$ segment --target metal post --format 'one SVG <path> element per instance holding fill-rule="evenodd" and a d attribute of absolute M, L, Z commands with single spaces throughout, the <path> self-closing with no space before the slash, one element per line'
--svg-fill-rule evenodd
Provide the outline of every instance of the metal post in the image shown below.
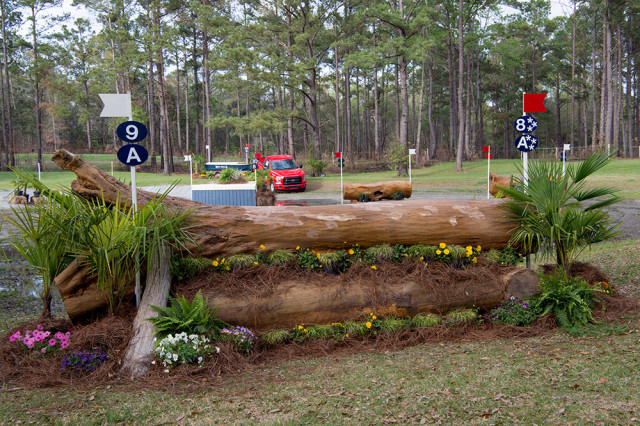
<path fill-rule="evenodd" d="M 491 157 L 490 144 L 488 147 L 488 154 L 487 156 L 488 162 L 487 189 L 487 198 L 490 199 L 490 161 Z"/>

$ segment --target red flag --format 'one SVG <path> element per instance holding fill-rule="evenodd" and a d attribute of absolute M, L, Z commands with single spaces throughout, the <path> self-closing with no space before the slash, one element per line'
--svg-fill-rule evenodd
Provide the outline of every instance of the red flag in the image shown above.
<path fill-rule="evenodd" d="M 485 154 L 485 159 L 493 159 L 493 154 Z"/>
<path fill-rule="evenodd" d="M 543 102 L 547 94 L 543 93 L 541 94 L 524 94 L 523 105 L 523 112 L 527 113 L 530 112 L 547 112 Z"/>
<path fill-rule="evenodd" d="M 341 152 L 335 152 L 335 158 L 341 158 Z"/>
<path fill-rule="evenodd" d="M 483 146 L 482 148 L 482 152 L 484 153 L 489 152 L 489 146 Z"/>

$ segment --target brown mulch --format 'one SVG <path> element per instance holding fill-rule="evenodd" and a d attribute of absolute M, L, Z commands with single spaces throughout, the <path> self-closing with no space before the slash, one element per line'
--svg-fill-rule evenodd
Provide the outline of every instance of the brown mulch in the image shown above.
<path fill-rule="evenodd" d="M 456 327 L 438 326 L 421 329 L 409 329 L 391 334 L 382 332 L 376 336 L 358 337 L 341 340 L 328 339 L 273 345 L 259 339 L 250 354 L 240 354 L 228 343 L 216 342 L 221 349 L 220 354 L 207 361 L 202 368 L 184 365 L 173 369 L 168 375 L 160 363 L 152 366 L 149 372 L 134 382 L 120 372 L 121 361 L 131 336 L 134 311 L 130 310 L 117 317 L 107 317 L 84 326 L 72 328 L 68 321 L 50 319 L 24 323 L 4 335 L 0 341 L 0 384 L 29 388 L 68 386 L 85 389 L 112 384 L 127 384 L 137 387 L 162 387 L 182 383 L 203 384 L 229 375 L 262 369 L 266 365 L 294 359 L 329 356 L 337 356 L 365 352 L 395 351 L 414 345 L 448 342 L 492 341 L 498 339 L 533 337 L 553 333 L 558 329 L 552 316 L 545 316 L 529 327 L 506 326 L 489 323 L 469 324 Z M 65 353 L 54 356 L 31 356 L 22 350 L 20 342 L 9 342 L 9 336 L 15 332 L 34 329 L 39 323 L 52 332 L 71 330 L 71 350 L 82 351 L 101 349 L 108 352 L 110 359 L 94 372 L 61 371 L 61 361 Z M 247 281 L 258 280 L 263 292 L 269 292 L 279 280 L 292 278 L 292 268 L 269 268 L 268 274 L 264 267 L 246 269 L 235 274 L 216 275 L 216 279 L 226 278 L 220 287 L 227 291 L 258 292 L 256 285 L 248 285 Z M 601 295 L 594 316 L 596 320 L 614 322 L 624 315 L 638 313 L 640 302 L 634 299 Z M 439 279 L 434 280 L 434 286 L 444 286 L 447 280 L 462 278 L 475 268 L 449 270 L 448 279 L 443 269 Z M 361 268 L 345 274 L 347 278 L 364 282 L 370 279 L 369 270 Z M 580 273 L 597 278 L 596 282 L 603 281 L 601 272 L 589 265 L 581 265 L 579 269 Z M 196 293 L 198 286 L 198 279 L 180 287 L 179 294 Z M 423 268 L 408 268 L 404 265 L 405 276 L 425 273 Z M 296 270 L 302 280 L 309 274 L 322 275 L 315 272 Z M 199 286 L 211 278 L 200 277 Z M 392 276 L 394 271 L 384 272 Z"/>

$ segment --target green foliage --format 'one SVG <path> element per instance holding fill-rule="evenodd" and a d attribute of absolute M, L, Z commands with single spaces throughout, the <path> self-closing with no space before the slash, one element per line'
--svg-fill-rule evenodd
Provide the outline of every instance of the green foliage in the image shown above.
<path fill-rule="evenodd" d="M 204 156 L 198 155 L 192 155 L 192 161 L 194 168 L 194 172 L 196 175 L 200 173 L 204 173 L 205 169 L 205 164 L 206 160 Z"/>
<path fill-rule="evenodd" d="M 412 318 L 412 325 L 416 327 L 426 328 L 438 325 L 442 323 L 442 319 L 440 316 L 433 314 L 418 314 Z"/>
<path fill-rule="evenodd" d="M 537 306 L 523 299 L 519 299 L 512 296 L 510 298 L 501 301 L 500 305 L 490 311 L 486 317 L 487 320 L 500 324 L 523 326 L 528 326 L 538 318 L 540 317 L 540 311 Z"/>
<path fill-rule="evenodd" d="M 373 260 L 367 263 L 371 263 L 383 261 L 389 261 L 393 258 L 394 254 L 394 249 L 388 244 L 383 244 L 381 245 L 373 246 L 366 249 L 364 256 L 365 258 Z"/>
<path fill-rule="evenodd" d="M 597 152 L 578 164 L 569 164 L 563 177 L 561 162 L 547 160 L 538 160 L 529 163 L 529 181 L 526 187 L 522 182 L 510 188 L 501 188 L 509 198 L 501 205 L 508 212 L 515 227 L 510 243 L 514 247 L 521 247 L 528 252 L 541 251 L 543 257 L 554 257 L 558 265 L 566 269 L 583 249 L 599 242 L 612 238 L 618 234 L 611 218 L 604 208 L 617 202 L 621 199 L 613 194 L 617 191 L 612 188 L 586 189 L 586 179 L 609 163 L 612 157 Z"/>
<path fill-rule="evenodd" d="M 317 254 L 313 251 L 307 248 L 297 250 L 296 254 L 297 262 L 298 267 L 305 269 L 314 269 L 320 267 L 319 254 Z"/>
<path fill-rule="evenodd" d="M 307 327 L 307 338 L 312 339 L 325 339 L 333 336 L 333 327 L 330 325 L 314 325 Z"/>
<path fill-rule="evenodd" d="M 323 173 L 324 168 L 327 167 L 327 163 L 323 162 L 320 158 L 319 160 L 312 159 L 307 161 L 308 166 L 310 167 L 312 171 L 315 175 L 319 175 Z"/>
<path fill-rule="evenodd" d="M 506 247 L 502 250 L 491 249 L 485 253 L 485 259 L 488 263 L 495 264 L 502 266 L 513 266 L 522 263 L 525 258 L 524 256 L 512 247 Z"/>
<path fill-rule="evenodd" d="M 256 189 L 260 189 L 263 185 L 269 185 L 271 178 L 269 174 L 269 169 L 257 169 L 255 172 L 251 171 L 244 175 L 244 179 L 247 181 L 254 181 L 257 175 Z"/>
<path fill-rule="evenodd" d="M 559 325 L 563 328 L 569 328 L 581 325 L 585 325 L 593 319 L 592 312 L 595 297 L 593 288 L 591 288 L 587 282 L 580 278 L 574 277 L 567 277 L 562 269 L 558 269 L 553 273 L 549 275 L 542 274 L 539 281 L 540 293 L 535 302 L 536 307 L 540 310 L 541 314 L 553 313 Z"/>
<path fill-rule="evenodd" d="M 345 321 L 344 326 L 345 332 L 351 336 L 361 336 L 369 334 L 369 328 L 366 327 L 366 323 L 354 321 Z"/>
<path fill-rule="evenodd" d="M 400 175 L 400 172 L 407 169 L 409 163 L 407 147 L 406 149 L 401 143 L 398 142 L 390 144 L 390 145 L 386 154 L 386 157 L 388 165 L 391 170 L 396 170 Z"/>
<path fill-rule="evenodd" d="M 204 258 L 183 257 L 179 255 L 171 257 L 171 273 L 175 280 L 182 281 L 194 277 L 211 268 L 211 260 Z"/>
<path fill-rule="evenodd" d="M 411 320 L 409 319 L 393 317 L 389 317 L 387 318 L 383 318 L 380 322 L 380 328 L 385 331 L 391 333 L 395 333 L 411 326 L 412 324 Z"/>
<path fill-rule="evenodd" d="M 608 324 L 604 323 L 591 323 L 583 325 L 570 327 L 563 329 L 573 337 L 579 337 L 602 338 L 612 336 L 616 336 L 628 334 L 632 331 L 627 324 L 622 324 L 612 323 Z"/>
<path fill-rule="evenodd" d="M 406 248 L 406 254 L 410 257 L 419 259 L 420 258 L 424 258 L 421 260 L 427 261 L 435 259 L 438 247 L 429 245 L 421 244 L 411 246 Z"/>
<path fill-rule="evenodd" d="M 469 323 L 475 322 L 478 318 L 478 313 L 476 309 L 456 309 L 449 312 L 445 315 L 444 321 L 447 325 L 456 326 L 464 324 Z"/>
<path fill-rule="evenodd" d="M 228 324 L 216 318 L 216 310 L 208 307 L 208 299 L 203 297 L 201 291 L 198 291 L 191 303 L 183 295 L 176 298 L 169 297 L 170 306 L 162 307 L 150 305 L 160 316 L 153 318 L 148 318 L 147 321 L 151 322 L 156 328 L 154 333 L 162 339 L 170 334 L 174 335 L 179 333 L 196 334 L 203 334 L 211 332 L 215 335 L 219 335 L 220 329 Z"/>
<path fill-rule="evenodd" d="M 404 192 L 402 191 L 396 191 L 391 195 L 391 199 L 396 200 L 403 200 L 405 197 L 406 199 Z"/>
<path fill-rule="evenodd" d="M 261 338 L 268 343 L 272 345 L 282 344 L 292 339 L 292 334 L 287 330 L 275 330 L 261 335 Z"/>
<path fill-rule="evenodd" d="M 245 254 L 238 254 L 230 256 L 228 259 L 227 257 L 227 262 L 231 269 L 242 269 L 254 265 L 254 261 L 255 257 L 251 255 Z"/>
<path fill-rule="evenodd" d="M 296 259 L 296 257 L 291 251 L 283 249 L 279 249 L 270 253 L 266 256 L 267 262 L 272 265 L 284 265 L 293 263 Z"/>
<path fill-rule="evenodd" d="M 358 193 L 358 202 L 369 202 L 369 195 L 364 193 L 360 193 L 359 195 Z"/>
<path fill-rule="evenodd" d="M 231 327 L 226 327 L 221 330 L 221 336 L 222 340 L 228 341 L 234 344 L 235 347 L 238 352 L 243 352 L 247 353 L 251 351 L 257 338 L 254 332 L 247 328 L 239 326 L 235 326 Z"/>
<path fill-rule="evenodd" d="M 228 182 L 243 180 L 243 172 L 240 170 L 232 168 L 226 168 L 221 171 L 219 177 L 219 182 L 222 183 L 230 183 Z"/>

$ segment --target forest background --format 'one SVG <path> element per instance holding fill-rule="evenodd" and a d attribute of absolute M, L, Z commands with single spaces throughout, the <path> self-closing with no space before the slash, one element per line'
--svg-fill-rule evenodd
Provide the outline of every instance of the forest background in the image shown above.
<path fill-rule="evenodd" d="M 640 125 L 638 62 L 640 0 L 572 1 L 568 16 L 552 16 L 548 0 L 392 0 L 387 2 L 376 0 L 216 0 L 74 0 L 74 6 L 87 11 L 90 19 L 73 17 L 60 0 L 1 0 L 2 44 L 0 75 L 2 169 L 15 164 L 17 153 L 35 153 L 41 165 L 43 154 L 63 147 L 78 153 L 115 153 L 121 144 L 114 132 L 121 119 L 101 119 L 99 93 L 132 93 L 133 117 L 149 127 L 149 136 L 143 143 L 150 152 L 150 168 L 169 174 L 175 169 L 173 157 L 188 154 L 244 157 L 245 144 L 264 154 L 282 153 L 318 160 L 341 150 L 351 166 L 355 159 L 380 159 L 388 152 L 416 148 L 419 163 L 429 158 L 455 161 L 459 171 L 465 162 L 480 157 L 483 144 L 498 158 L 516 158 L 514 119 L 521 115 L 523 93 L 547 93 L 547 113 L 537 114 L 541 153 L 569 144 L 577 157 L 603 146 L 625 158 L 638 154 L 636 134 Z"/>

